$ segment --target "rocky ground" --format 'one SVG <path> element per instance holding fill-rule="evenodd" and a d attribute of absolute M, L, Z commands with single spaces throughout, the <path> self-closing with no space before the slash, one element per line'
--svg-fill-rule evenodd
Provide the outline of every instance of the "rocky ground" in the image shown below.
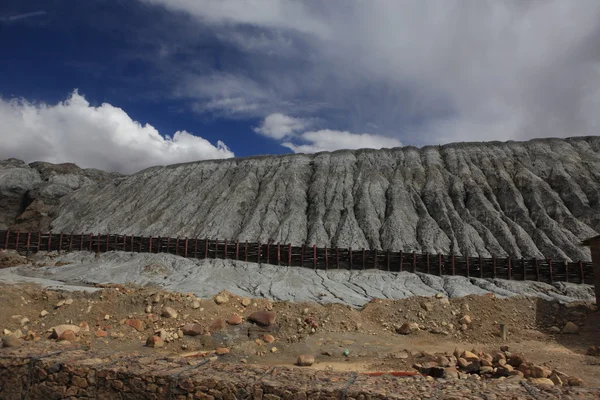
<path fill-rule="evenodd" d="M 514 398 L 534 390 L 542 399 L 545 392 L 551 398 L 576 393 L 582 398 L 595 398 L 600 382 L 597 332 L 600 328 L 600 316 L 594 305 L 582 302 L 567 303 L 520 297 L 501 299 L 493 295 L 473 296 L 451 299 L 445 296 L 415 297 L 393 301 L 375 299 L 360 308 L 334 304 L 274 302 L 264 299 L 239 297 L 223 291 L 211 299 L 199 299 L 195 295 L 134 286 L 106 285 L 93 292 L 47 290 L 35 285 L 1 285 L 0 290 L 0 326 L 3 336 L 4 353 L 51 350 L 56 348 L 85 349 L 91 354 L 127 354 L 132 358 L 145 357 L 208 360 L 221 368 L 278 368 L 300 378 L 318 372 L 337 374 L 358 373 L 362 379 L 391 380 L 412 390 L 423 392 L 423 398 L 436 398 L 432 394 L 447 393 L 444 398 L 461 398 L 460 393 L 487 393 L 488 398 L 514 392 Z M 499 324 L 504 324 L 508 330 L 506 341 L 500 337 Z M 400 372 L 420 373 L 421 378 L 402 378 Z M 386 372 L 386 377 L 375 377 L 381 372 Z"/>

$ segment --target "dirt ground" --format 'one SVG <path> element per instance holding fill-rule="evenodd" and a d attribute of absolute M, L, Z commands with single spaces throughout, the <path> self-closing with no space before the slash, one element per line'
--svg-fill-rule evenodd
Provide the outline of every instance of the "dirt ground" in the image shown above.
<path fill-rule="evenodd" d="M 0 285 L 0 334 L 22 338 L 17 345 L 26 346 L 31 342 L 57 342 L 51 338 L 53 326 L 71 324 L 84 328 L 69 340 L 90 349 L 147 352 L 211 357 L 218 348 L 222 362 L 293 366 L 300 355 L 313 355 L 316 361 L 308 368 L 337 371 L 414 371 L 413 365 L 435 360 L 440 355 L 451 355 L 456 348 L 480 352 L 491 352 L 507 345 L 512 353 L 523 353 L 530 362 L 583 379 L 585 387 L 600 387 L 600 357 L 585 355 L 589 347 L 600 345 L 600 315 L 594 305 L 582 303 L 563 304 L 530 298 L 499 299 L 493 296 L 471 296 L 452 300 L 442 297 L 415 297 L 396 301 L 374 300 L 361 309 L 334 304 L 324 306 L 313 303 L 270 302 L 264 299 L 245 299 L 226 293 L 213 299 L 198 299 L 190 294 L 171 293 L 154 289 L 115 285 L 91 293 L 45 290 L 33 285 Z M 245 320 L 252 312 L 269 309 L 277 315 L 275 323 L 267 327 L 260 327 Z M 194 323 L 202 329 L 197 336 L 182 335 L 182 327 Z M 164 347 L 154 348 L 146 346 L 147 338 L 157 335 L 164 339 Z M 419 329 L 408 334 L 398 334 L 398 328 L 410 322 L 419 324 Z M 576 325 L 576 334 L 559 333 L 569 322 Z M 499 329 L 500 323 L 508 327 L 508 338 L 502 341 Z M 229 324 L 235 314 L 243 318 L 240 325 Z M 175 318 L 166 317 L 167 306 L 178 314 Z"/>

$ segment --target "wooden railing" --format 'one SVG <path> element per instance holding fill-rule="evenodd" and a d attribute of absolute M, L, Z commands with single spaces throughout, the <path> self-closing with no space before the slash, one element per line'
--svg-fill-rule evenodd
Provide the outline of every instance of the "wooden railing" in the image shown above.
<path fill-rule="evenodd" d="M 190 238 L 150 237 L 107 234 L 75 234 L 31 232 L 0 231 L 0 249 L 16 250 L 21 253 L 30 253 L 42 251 L 55 251 L 60 252 L 83 251 L 99 252 L 120 251 L 146 253 L 168 253 L 188 258 L 205 259 L 214 258 L 278 265 L 297 266 L 323 270 L 338 269 L 354 270 L 377 269 L 393 272 L 417 272 L 438 275 L 456 275 L 477 278 L 497 278 L 513 280 L 531 280 L 552 283 L 561 281 L 565 282 L 593 284 L 594 280 L 592 263 L 579 261 L 572 262 L 543 259 L 488 258 L 435 254 L 343 248 L 333 248 L 310 246 L 293 246 L 289 244 L 231 241 Z"/>

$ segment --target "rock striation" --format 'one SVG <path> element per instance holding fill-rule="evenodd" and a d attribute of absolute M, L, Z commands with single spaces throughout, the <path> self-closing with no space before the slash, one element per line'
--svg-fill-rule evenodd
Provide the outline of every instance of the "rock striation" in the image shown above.
<path fill-rule="evenodd" d="M 590 261 L 589 250 L 578 245 L 580 241 L 600 232 L 600 137 L 577 137 L 564 139 L 539 139 L 523 142 L 460 143 L 438 146 L 330 152 L 214 160 L 151 168 L 127 177 L 106 180 L 103 184 L 86 184 L 60 198 L 60 204 L 53 210 L 50 227 L 55 231 L 192 237 L 304 244 L 333 247 L 369 248 L 492 256 L 530 257 Z M 30 174 L 33 181 L 44 176 L 30 167 L 18 173 Z"/>

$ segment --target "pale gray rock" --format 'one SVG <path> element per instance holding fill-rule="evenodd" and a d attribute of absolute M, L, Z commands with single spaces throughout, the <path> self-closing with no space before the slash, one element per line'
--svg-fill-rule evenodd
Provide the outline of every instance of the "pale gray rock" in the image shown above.
<path fill-rule="evenodd" d="M 67 231 L 192 237 L 300 244 L 315 244 L 319 246 L 410 250 L 483 256 L 590 260 L 589 250 L 578 246 L 579 242 L 600 232 L 600 137 L 582 137 L 563 139 L 539 139 L 526 142 L 461 143 L 420 148 L 409 147 L 377 150 L 338 151 L 327 153 L 256 157 L 215 160 L 152 168 L 102 186 L 88 185 L 62 198 L 51 227 L 56 231 Z"/>

